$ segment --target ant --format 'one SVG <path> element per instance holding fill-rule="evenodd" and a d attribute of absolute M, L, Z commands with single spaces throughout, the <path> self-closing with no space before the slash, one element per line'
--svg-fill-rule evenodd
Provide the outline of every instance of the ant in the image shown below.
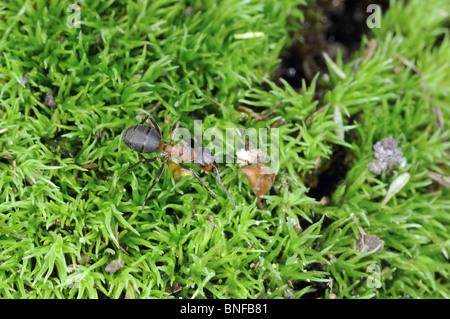
<path fill-rule="evenodd" d="M 117 177 L 120 177 L 140 164 L 146 162 L 153 162 L 160 158 L 164 159 L 157 176 L 149 188 L 147 192 L 142 205 L 142 209 L 144 209 L 146 201 L 150 192 L 159 180 L 162 174 L 166 164 L 170 158 L 177 157 L 180 166 L 185 169 L 190 170 L 197 179 L 213 198 L 218 198 L 215 194 L 211 192 L 194 169 L 182 163 L 194 162 L 198 167 L 207 172 L 215 172 L 220 186 L 225 190 L 233 205 L 234 210 L 236 207 L 235 202 L 223 185 L 220 177 L 217 163 L 215 158 L 209 149 L 201 148 L 201 154 L 195 149 L 188 146 L 180 147 L 173 145 L 173 140 L 176 134 L 179 125 L 179 121 L 177 121 L 172 132 L 170 143 L 162 142 L 161 130 L 159 126 L 150 114 L 141 124 L 131 126 L 123 133 L 123 141 L 128 148 L 140 153 L 152 153 L 159 149 L 162 152 L 152 158 L 146 158 L 139 154 L 140 160 L 127 169 Z M 153 126 L 143 125 L 149 120 Z"/>

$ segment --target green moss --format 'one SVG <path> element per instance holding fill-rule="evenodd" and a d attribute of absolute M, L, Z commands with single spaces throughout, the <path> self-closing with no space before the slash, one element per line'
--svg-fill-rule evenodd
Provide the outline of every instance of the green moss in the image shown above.
<path fill-rule="evenodd" d="M 449 298 L 449 190 L 444 186 L 432 192 L 429 171 L 449 176 L 449 55 L 448 18 L 450 6 L 439 1 L 394 1 L 383 16 L 380 29 L 373 29 L 349 63 L 343 63 L 341 57 L 328 61 L 330 76 L 320 75 L 297 91 L 284 81 L 280 87 L 271 80 L 280 64 L 280 53 L 289 46 L 304 17 L 297 1 L 108 1 L 81 1 L 81 29 L 67 27 L 71 1 L 26 1 L 0 2 L 0 131 L 0 156 L 10 154 L 14 159 L 0 158 L 0 296 L 6 298 L 179 298 L 280 298 L 312 296 L 346 298 Z M 121 173 L 139 157 L 120 141 L 123 129 L 142 120 L 135 114 L 159 105 L 153 115 L 160 124 L 165 137 L 176 120 L 192 131 L 194 118 L 203 120 L 203 128 L 268 128 L 280 118 L 280 161 L 273 167 L 277 176 L 272 190 L 266 198 L 268 209 L 260 210 L 246 178 L 237 165 L 222 165 L 222 181 L 238 205 L 235 211 L 212 173 L 202 177 L 219 198 L 215 202 L 192 176 L 176 180 L 167 168 L 142 211 L 141 203 L 151 180 L 156 176 L 160 163 L 147 163 L 114 181 L 103 177 Z M 366 168 L 372 159 L 372 145 L 388 135 L 398 139 L 407 164 L 376 177 Z M 328 206 L 322 206 L 309 192 L 312 180 L 322 178 L 320 172 L 331 170 L 342 153 L 348 155 Z M 381 254 L 361 253 L 353 245 L 363 231 L 379 236 L 385 243 Z M 385 206 L 381 203 L 391 182 L 404 171 L 412 175 L 408 183 Z M 280 103 L 268 121 L 258 122 L 236 110 L 240 104 L 266 113 Z M 365 51 L 369 36 L 378 43 L 373 56 L 354 67 Z M 374 289 L 368 265 L 378 265 L 381 287 Z M 113 274 L 104 270 L 113 259 L 125 260 L 125 266 Z M 440 129 L 432 106 L 440 108 L 445 125 Z M 48 92 L 55 95 L 53 108 L 43 103 Z M 336 105 L 342 113 L 343 124 L 334 121 Z M 243 39 L 235 36 L 258 31 L 258 36 Z M 97 163 L 97 169 L 84 169 L 82 165 Z M 91 261 L 79 263 L 86 254 Z"/>

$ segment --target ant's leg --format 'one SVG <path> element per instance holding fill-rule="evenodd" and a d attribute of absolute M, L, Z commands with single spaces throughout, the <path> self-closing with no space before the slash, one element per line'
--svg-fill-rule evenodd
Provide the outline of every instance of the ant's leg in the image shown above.
<path fill-rule="evenodd" d="M 149 194 L 152 189 L 156 184 L 159 180 L 162 175 L 164 168 L 166 164 L 170 157 L 167 157 L 164 161 L 157 176 L 149 188 L 144 198 L 144 200 L 142 206 L 142 210 L 144 210 L 145 204 Z"/>
<path fill-rule="evenodd" d="M 150 114 L 148 117 L 148 120 L 149 118 L 151 122 L 157 131 L 160 137 L 161 135 L 161 131 L 160 127 L 156 122 Z"/>
<path fill-rule="evenodd" d="M 179 164 L 182 168 L 190 170 L 193 174 L 198 180 L 201 184 L 209 193 L 213 198 L 217 198 L 217 196 L 208 189 L 208 188 L 197 173 L 196 173 L 194 169 L 182 163 L 179 163 Z"/>
<path fill-rule="evenodd" d="M 140 159 L 139 161 L 128 168 L 121 174 L 117 176 L 112 177 L 108 176 L 107 179 L 119 178 L 129 171 L 133 169 L 139 165 L 140 164 L 146 162 L 153 162 L 157 160 L 157 159 L 161 157 L 159 155 L 153 158 L 147 159 L 149 158 L 145 158 L 140 155 L 139 154 Z"/>
<path fill-rule="evenodd" d="M 149 117 L 147 116 L 143 118 L 143 119 L 139 124 L 141 125 L 146 123 Z M 144 116 L 144 115 L 145 114 L 141 115 Z"/>
<path fill-rule="evenodd" d="M 140 124 L 149 123 L 147 122 L 149 119 L 152 125 L 157 131 L 160 137 L 161 135 L 161 130 L 159 126 L 156 122 L 151 115 L 149 115 L 144 119 L 142 120 Z"/>
<path fill-rule="evenodd" d="M 173 144 L 173 140 L 175 136 L 178 129 L 178 127 L 180 123 L 180 121 L 177 121 L 175 124 L 174 128 L 172 132 L 170 143 L 171 144 Z"/>
<path fill-rule="evenodd" d="M 233 205 L 233 209 L 237 208 L 236 207 L 235 203 L 232 197 L 225 188 L 222 183 L 218 169 L 215 165 L 212 165 L 214 168 L 216 172 L 217 178 L 220 185 L 224 190 L 227 194 L 231 201 Z"/>

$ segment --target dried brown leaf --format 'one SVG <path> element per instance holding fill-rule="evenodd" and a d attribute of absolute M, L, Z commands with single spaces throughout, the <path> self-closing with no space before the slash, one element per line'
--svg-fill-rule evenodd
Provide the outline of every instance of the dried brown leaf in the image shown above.
<path fill-rule="evenodd" d="M 116 259 L 112 261 L 106 266 L 105 271 L 109 273 L 114 273 L 118 271 L 119 270 L 124 267 L 125 263 L 123 260 Z"/>
<path fill-rule="evenodd" d="M 44 102 L 44 106 L 45 105 L 49 107 L 53 108 L 56 104 L 54 100 L 54 97 L 52 92 L 48 92 L 46 95 Z"/>
<path fill-rule="evenodd" d="M 356 249 L 363 253 L 371 251 L 377 248 L 378 246 L 378 250 L 374 251 L 375 254 L 379 253 L 383 250 L 384 246 L 384 241 L 379 238 L 375 235 L 372 235 L 368 233 L 365 233 L 360 235 L 356 242 Z"/>
<path fill-rule="evenodd" d="M 89 255 L 81 255 L 81 256 L 77 258 L 77 263 L 80 265 L 85 265 L 90 262 L 91 258 Z"/>
<path fill-rule="evenodd" d="M 179 164 L 176 163 L 171 160 L 168 161 L 168 166 L 170 170 L 173 174 L 176 181 L 177 179 L 177 181 L 181 178 L 187 176 L 192 176 L 193 174 L 190 170 L 182 168 Z"/>
<path fill-rule="evenodd" d="M 169 294 L 173 294 L 182 290 L 183 288 L 183 287 L 180 282 L 174 281 L 172 285 L 168 284 L 165 289 L 165 292 Z"/>
<path fill-rule="evenodd" d="M 260 163 L 256 163 L 243 167 L 242 170 L 247 177 L 254 191 L 257 198 L 258 205 L 261 209 L 265 209 L 265 204 L 261 197 L 262 196 L 267 194 L 272 186 L 275 178 L 275 174 L 272 169 L 268 166 L 264 164 Z"/>
<path fill-rule="evenodd" d="M 91 163 L 87 164 L 81 165 L 82 168 L 89 169 L 96 169 L 100 166 L 98 164 L 94 163 Z"/>
<path fill-rule="evenodd" d="M 450 176 L 445 176 L 437 173 L 431 172 L 428 175 L 431 179 L 437 182 L 441 185 L 446 187 L 450 187 Z"/>

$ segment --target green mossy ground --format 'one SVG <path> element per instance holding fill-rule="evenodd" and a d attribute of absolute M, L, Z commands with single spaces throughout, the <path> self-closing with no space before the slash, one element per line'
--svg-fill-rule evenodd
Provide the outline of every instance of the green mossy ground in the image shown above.
<path fill-rule="evenodd" d="M 69 1 L 0 1 L 0 199 L 0 298 L 258 298 L 322 297 L 329 298 L 449 298 L 450 208 L 449 190 L 443 185 L 436 187 L 428 173 L 449 174 L 450 76 L 449 1 L 394 1 L 383 15 L 380 29 L 373 29 L 349 63 L 344 64 L 339 57 L 329 63 L 330 76 L 321 75 L 298 91 L 285 83 L 281 86 L 270 81 L 280 64 L 281 50 L 288 48 L 304 17 L 297 1 L 167 1 L 81 1 L 81 28 L 67 27 Z M 281 118 L 286 122 L 280 128 L 280 161 L 274 168 L 277 176 L 265 210 L 259 209 L 247 179 L 237 165 L 222 165 L 222 180 L 238 205 L 235 211 L 213 174 L 201 175 L 219 198 L 214 201 L 192 176 L 176 180 L 167 168 L 142 212 L 141 206 L 147 187 L 158 171 L 159 163 L 145 164 L 115 181 L 102 178 L 122 172 L 139 158 L 120 141 L 123 129 L 142 120 L 135 112 L 149 110 L 160 102 L 161 106 L 153 115 L 166 133 L 178 118 L 182 127 L 192 129 L 194 118 L 203 120 L 203 128 L 267 128 Z M 342 152 L 348 155 L 342 177 L 326 207 L 308 195 L 308 181 Z M 374 143 L 389 135 L 399 140 L 407 165 L 376 177 L 366 167 L 372 160 Z M 382 253 L 360 253 L 353 244 L 363 231 L 377 236 L 385 242 Z M 268 121 L 257 121 L 236 110 L 240 104 L 267 112 L 281 102 Z M 411 176 L 407 184 L 385 204 L 381 203 L 392 181 L 406 171 Z M 370 37 L 378 42 L 374 55 L 355 68 L 356 61 L 364 55 Z M 124 261 L 124 267 L 112 274 L 104 270 L 115 258 Z M 258 31 L 260 36 L 240 40 L 234 35 Z M 43 104 L 48 92 L 54 92 L 55 107 Z M 336 106 L 343 114 L 343 125 L 334 120 Z M 433 105 L 441 110 L 444 126 L 440 127 Z M 382 272 L 370 273 L 368 265 L 377 265 Z M 98 163 L 97 169 L 84 169 L 82 165 Z M 313 113 L 324 104 L 329 106 L 312 118 Z M 79 284 L 73 288 L 67 286 L 75 278 Z M 227 108 L 221 107 L 206 97 L 211 97 Z M 372 285 L 379 278 L 382 287 Z M 324 94 L 315 94 L 319 85 Z"/>

